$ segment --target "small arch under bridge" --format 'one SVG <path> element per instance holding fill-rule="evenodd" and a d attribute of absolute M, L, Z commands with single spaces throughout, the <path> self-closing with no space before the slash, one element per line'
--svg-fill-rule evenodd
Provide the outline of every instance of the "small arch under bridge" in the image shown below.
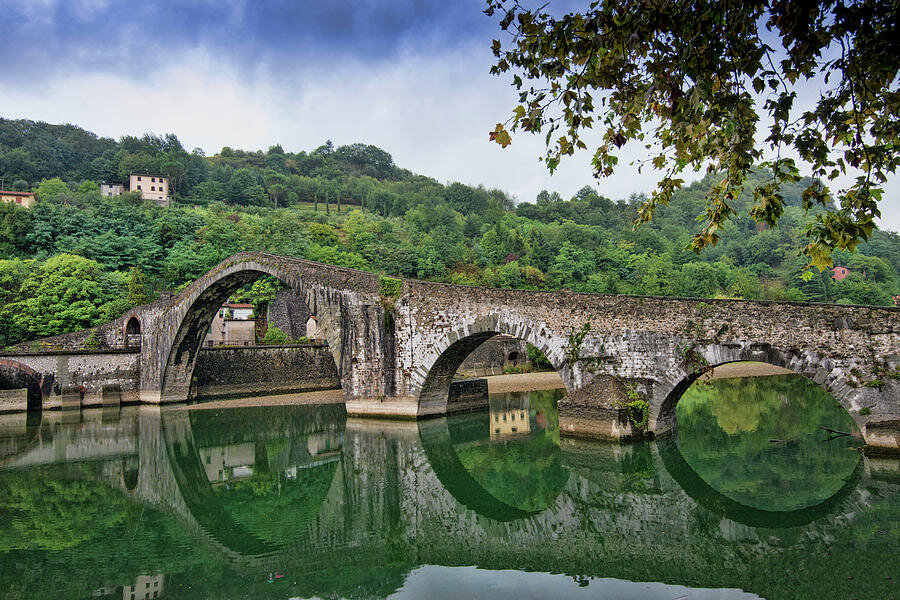
<path fill-rule="evenodd" d="M 781 366 L 810 378 L 827 389 L 854 418 L 869 444 L 888 447 L 900 446 L 896 427 L 900 414 L 900 309 L 893 307 L 848 306 L 805 303 L 585 294 L 556 291 L 527 291 L 460 286 L 404 279 L 386 285 L 378 275 L 299 259 L 258 253 L 241 253 L 228 258 L 176 296 L 136 308 L 96 331 L 112 346 L 140 333 L 140 400 L 155 404 L 186 401 L 191 397 L 193 372 L 204 336 L 220 304 L 243 285 L 266 273 L 289 285 L 316 315 L 335 361 L 350 414 L 414 419 L 444 414 L 453 408 L 448 402 L 449 385 L 458 366 L 472 350 L 495 333 L 518 337 L 542 350 L 561 377 L 569 396 L 559 404 L 563 434 L 625 437 L 632 432 L 619 407 L 623 390 L 635 390 L 650 404 L 647 430 L 657 434 L 675 427 L 675 406 L 683 390 L 707 367 L 739 360 L 758 360 Z"/>

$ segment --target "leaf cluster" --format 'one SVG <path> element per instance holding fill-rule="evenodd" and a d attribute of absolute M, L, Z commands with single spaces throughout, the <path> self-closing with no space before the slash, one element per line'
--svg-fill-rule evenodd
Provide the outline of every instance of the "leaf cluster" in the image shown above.
<path fill-rule="evenodd" d="M 831 252 L 836 249 L 852 250 L 872 235 L 887 175 L 896 171 L 900 157 L 900 92 L 897 87 L 900 62 L 900 41 L 896 35 L 898 3 L 861 0 L 802 4 L 773 0 L 751 0 L 747 2 L 607 0 L 590 2 L 583 11 L 554 16 L 545 5 L 533 9 L 518 0 L 488 0 L 486 14 L 500 17 L 499 28 L 509 35 L 504 42 L 493 40 L 494 75 L 510 73 L 520 100 L 506 123 L 498 124 L 489 137 L 505 147 L 511 143 L 510 132 L 521 131 L 544 135 L 547 149 L 543 159 L 552 173 L 563 158 L 586 148 L 585 132 L 596 127 L 602 137 L 591 158 L 595 177 L 610 176 L 619 162 L 619 151 L 628 143 L 642 144 L 649 156 L 638 164 L 661 172 L 655 192 L 642 202 L 634 224 L 648 223 L 685 183 L 680 175 L 687 170 L 719 174 L 706 197 L 702 229 L 694 234 L 688 246 L 696 252 L 718 243 L 724 225 L 737 214 L 733 205 L 755 165 L 769 169 L 771 178 L 752 187 L 754 203 L 748 214 L 759 223 L 772 227 L 781 219 L 785 202 L 780 186 L 800 179 L 792 153 L 810 166 L 814 180 L 803 191 L 803 207 L 826 206 L 806 228 L 804 252 L 807 262 L 821 270 L 831 265 Z M 802 109 L 796 97 L 803 81 L 817 86 L 821 95 L 812 107 Z M 854 183 L 833 192 L 821 181 L 854 174 Z M 776 49 L 767 41 L 774 37 L 782 44 Z M 762 126 L 767 128 L 767 137 L 759 144 Z"/>

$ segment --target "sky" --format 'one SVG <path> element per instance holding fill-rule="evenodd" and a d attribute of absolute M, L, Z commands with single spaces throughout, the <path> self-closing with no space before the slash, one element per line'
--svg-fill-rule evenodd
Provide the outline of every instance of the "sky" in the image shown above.
<path fill-rule="evenodd" d="M 357 142 L 373 144 L 389 152 L 399 166 L 446 183 L 455 181 L 505 190 L 521 202 L 532 202 L 542 189 L 558 191 L 567 199 L 586 184 L 614 200 L 652 191 L 656 182 L 652 171 L 641 174 L 627 163 L 641 156 L 639 149 L 626 147 L 614 176 L 594 181 L 588 152 L 566 159 L 552 177 L 538 158 L 544 152 L 543 137 L 519 133 L 506 150 L 489 141 L 488 132 L 509 116 L 518 99 L 508 77 L 490 76 L 492 40 L 499 37 L 498 18 L 483 15 L 484 0 L 145 0 L 0 0 L 0 23 L 5 39 L 0 48 L 0 117 L 75 124 L 103 136 L 175 133 L 187 149 L 199 147 L 212 156 L 224 146 L 259 151 L 279 143 L 286 151 L 311 151 L 329 139 L 337 146 Z M 900 231 L 900 178 L 892 177 L 886 187 L 881 227 Z M 563 10 L 585 4 L 570 0 L 555 0 L 553 8 Z"/>

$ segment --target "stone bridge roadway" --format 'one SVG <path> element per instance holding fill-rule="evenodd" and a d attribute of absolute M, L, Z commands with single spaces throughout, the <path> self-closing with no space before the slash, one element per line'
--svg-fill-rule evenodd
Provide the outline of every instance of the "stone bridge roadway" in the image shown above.
<path fill-rule="evenodd" d="M 478 288 L 408 280 L 387 282 L 376 274 L 255 252 L 231 256 L 175 297 L 133 309 L 123 317 L 96 330 L 102 347 L 120 348 L 140 340 L 139 395 L 142 402 L 158 404 L 185 401 L 191 397 L 193 374 L 201 344 L 216 311 L 234 291 L 263 274 L 275 276 L 295 290 L 317 317 L 337 366 L 350 415 L 414 418 L 447 414 L 449 381 L 465 357 L 488 337 L 500 333 L 518 337 L 540 348 L 561 376 L 569 395 L 560 405 L 562 434 L 624 439 L 635 433 L 623 407 L 628 387 L 641 394 L 649 403 L 648 431 L 657 434 L 675 427 L 675 405 L 686 387 L 709 366 L 742 360 L 763 361 L 798 372 L 826 388 L 858 423 L 868 444 L 896 448 L 900 443 L 896 426 L 900 417 L 900 312 L 899 308 L 587 294 Z M 44 340 L 48 347 L 80 347 L 94 330 Z M 573 343 L 572 334 L 584 331 L 582 343 Z"/>
<path fill-rule="evenodd" d="M 141 503 L 176 516 L 189 534 L 212 550 L 232 571 L 257 576 L 278 569 L 295 576 L 325 568 L 371 567 L 401 564 L 472 565 L 494 569 L 521 569 L 705 587 L 743 587 L 767 597 L 807 597 L 797 588 L 832 576 L 825 552 L 839 547 L 855 519 L 872 519 L 873 503 L 890 502 L 900 491 L 896 461 L 863 457 L 845 486 L 818 506 L 790 512 L 768 512 L 744 506 L 714 491 L 685 465 L 676 445 L 666 442 L 630 446 L 563 440 L 559 458 L 567 476 L 544 499 L 547 508 L 528 512 L 508 506 L 477 485 L 461 467 L 446 418 L 412 422 L 343 418 L 343 406 L 318 408 L 291 407 L 259 412 L 259 417 L 209 426 L 228 412 L 162 407 L 129 409 L 118 422 L 82 424 L 76 428 L 43 425 L 43 436 L 33 435 L 0 468 L 0 473 L 66 460 L 101 461 L 107 483 Z M 316 459 L 293 457 L 292 462 L 325 471 L 331 483 L 305 523 L 298 524 L 287 545 L 242 530 L 214 492 L 205 469 L 205 452 L 247 443 L 278 448 L 312 448 L 325 437 L 337 441 Z M 781 564 L 790 564 L 790 586 L 776 574 Z M 885 572 L 865 562 L 859 571 Z"/>

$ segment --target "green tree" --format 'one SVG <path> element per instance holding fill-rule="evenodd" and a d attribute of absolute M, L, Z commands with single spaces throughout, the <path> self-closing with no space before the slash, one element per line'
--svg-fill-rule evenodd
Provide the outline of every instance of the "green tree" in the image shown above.
<path fill-rule="evenodd" d="M 770 168 L 772 176 L 753 186 L 753 204 L 748 213 L 758 222 L 774 226 L 783 215 L 785 200 L 780 184 L 799 181 L 798 168 L 781 151 L 790 149 L 812 167 L 812 177 L 830 179 L 846 174 L 856 175 L 853 184 L 835 193 L 837 205 L 830 205 L 831 191 L 814 179 L 802 191 L 803 207 L 824 206 L 807 227 L 806 259 L 821 270 L 830 265 L 832 249 L 853 249 L 873 233 L 886 175 L 895 172 L 900 160 L 900 113 L 895 109 L 900 58 L 896 33 L 897 9 L 896 3 L 855 0 L 803 4 L 766 0 L 737 3 L 678 0 L 661 3 L 636 3 L 625 0 L 592 1 L 583 11 L 553 16 L 544 5 L 531 10 L 517 0 L 488 0 L 487 15 L 499 15 L 501 29 L 510 33 L 508 41 L 493 40 L 494 74 L 510 73 L 521 100 L 507 123 L 497 125 L 490 137 L 504 147 L 511 143 L 510 132 L 518 130 L 546 135 L 545 163 L 552 172 L 563 158 L 587 147 L 584 131 L 598 125 L 603 134 L 592 160 L 595 177 L 609 176 L 617 166 L 619 150 L 629 142 L 644 143 L 653 154 L 640 164 L 663 172 L 655 193 L 640 204 L 637 223 L 651 221 L 658 206 L 667 205 L 684 181 L 677 176 L 687 169 L 720 173 L 706 198 L 703 229 L 694 235 L 690 246 L 697 251 L 717 243 L 724 225 L 735 213 L 734 203 L 755 164 Z M 805 110 L 795 105 L 798 81 L 815 78 L 819 100 Z M 760 119 L 765 117 L 768 137 L 758 144 Z M 775 37 L 784 48 L 776 52 L 765 40 Z"/>
<path fill-rule="evenodd" d="M 288 342 L 288 337 L 285 332 L 276 326 L 270 325 L 267 330 L 263 340 L 264 344 L 275 345 L 284 344 Z"/>
<path fill-rule="evenodd" d="M 32 216 L 30 211 L 12 203 L 0 203 L 0 256 L 11 257 L 21 255 L 27 247 L 27 237 L 31 227 Z"/>
<path fill-rule="evenodd" d="M 126 299 L 129 306 L 137 306 L 149 303 L 151 300 L 144 271 L 138 267 L 132 267 L 129 273 L 127 284 L 128 295 Z"/>
<path fill-rule="evenodd" d="M 269 276 L 262 277 L 253 282 L 249 290 L 241 295 L 241 299 L 250 302 L 253 306 L 254 314 L 258 317 L 265 317 L 269 302 L 275 299 L 278 291 L 284 288 L 283 284 L 277 279 Z"/>
<path fill-rule="evenodd" d="M 54 201 L 70 196 L 71 193 L 67 185 L 58 176 L 48 180 L 42 180 L 35 192 L 36 198 L 41 201 Z"/>
<path fill-rule="evenodd" d="M 268 193 L 272 200 L 275 207 L 279 207 L 279 199 L 283 198 L 287 192 L 288 180 L 283 174 L 273 170 L 268 170 L 263 173 L 263 179 Z"/>
<path fill-rule="evenodd" d="M 78 256 L 61 254 L 49 259 L 30 272 L 21 285 L 20 300 L 12 305 L 15 324 L 29 337 L 42 337 L 82 329 L 103 323 L 108 315 L 106 304 L 124 298 L 123 282 L 103 272 L 98 262 Z"/>
<path fill-rule="evenodd" d="M 187 176 L 187 170 L 184 164 L 177 160 L 166 160 L 161 164 L 160 169 L 162 173 L 168 180 L 169 188 L 174 198 L 180 192 L 185 180 Z"/>

